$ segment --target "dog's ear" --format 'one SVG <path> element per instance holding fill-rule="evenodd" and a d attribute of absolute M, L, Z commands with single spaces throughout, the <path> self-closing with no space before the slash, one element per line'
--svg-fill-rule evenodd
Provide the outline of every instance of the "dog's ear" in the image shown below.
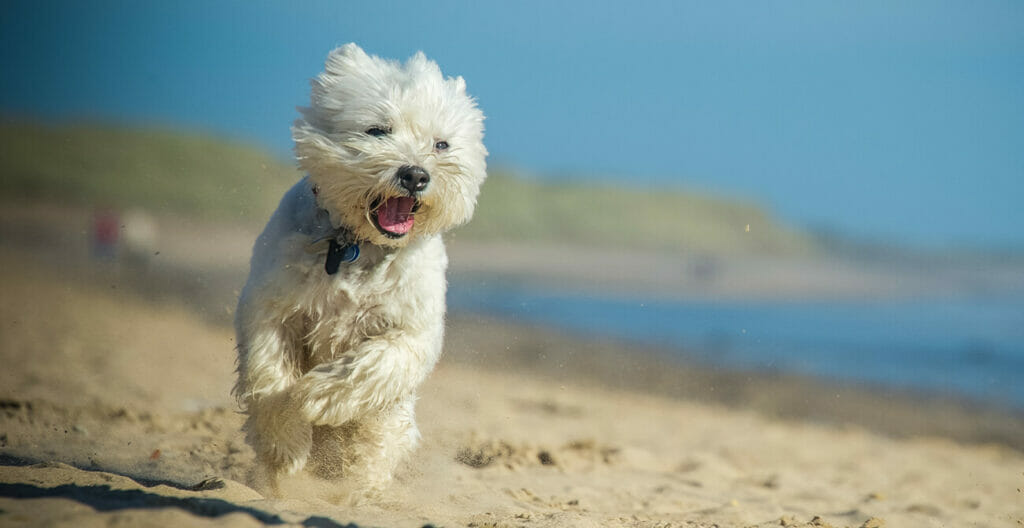
<path fill-rule="evenodd" d="M 325 134 L 319 123 L 312 122 L 308 119 L 297 119 L 291 129 L 295 153 L 300 167 L 305 171 L 312 174 L 335 170 L 342 157 L 341 148 Z M 315 112 L 307 112 L 308 116 L 315 117 Z"/>
<path fill-rule="evenodd" d="M 325 72 L 331 74 L 340 75 L 348 72 L 357 71 L 364 68 L 373 62 L 373 59 L 362 50 L 359 46 L 354 43 L 348 43 L 331 51 L 328 56 L 325 65 Z"/>
<path fill-rule="evenodd" d="M 466 84 L 464 78 L 461 76 L 457 76 L 449 81 L 454 83 L 456 92 L 459 95 L 466 95 Z"/>
<path fill-rule="evenodd" d="M 435 62 L 428 59 L 422 51 L 418 51 L 412 57 L 408 59 L 405 65 L 405 69 L 411 76 L 417 76 L 426 75 L 441 80 L 442 76 L 439 66 Z"/>

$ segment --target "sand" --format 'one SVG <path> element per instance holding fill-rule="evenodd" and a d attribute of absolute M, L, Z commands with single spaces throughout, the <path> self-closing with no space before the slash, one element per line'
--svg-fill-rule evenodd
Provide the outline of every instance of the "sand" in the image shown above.
<path fill-rule="evenodd" d="M 245 483 L 254 458 L 239 429 L 243 420 L 228 392 L 233 381 L 233 337 L 228 323 L 230 307 L 220 298 L 195 307 L 193 291 L 230 290 L 189 286 L 208 279 L 97 266 L 73 267 L 56 258 L 49 244 L 14 243 L 5 237 L 0 260 L 0 526 L 347 526 L 553 527 L 564 526 L 687 527 L 847 526 L 851 527 L 1020 526 L 1024 521 L 1024 420 L 1014 412 L 784 376 L 718 372 L 698 366 L 674 363 L 652 351 L 458 314 L 451 318 L 445 357 L 422 389 L 417 409 L 424 442 L 381 501 L 355 507 L 335 503 L 339 486 L 302 475 L 285 482 L 283 497 L 265 497 Z"/>

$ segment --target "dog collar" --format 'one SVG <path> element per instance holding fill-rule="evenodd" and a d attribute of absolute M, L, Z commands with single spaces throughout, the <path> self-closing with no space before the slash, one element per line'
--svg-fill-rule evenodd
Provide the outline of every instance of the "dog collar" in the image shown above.
<path fill-rule="evenodd" d="M 360 251 L 359 244 L 352 242 L 348 242 L 343 245 L 339 243 L 335 237 L 329 240 L 329 245 L 325 262 L 325 270 L 328 275 L 333 275 L 337 272 L 342 262 L 350 263 L 355 261 L 359 257 Z"/>
<path fill-rule="evenodd" d="M 300 231 L 311 236 L 314 240 L 306 247 L 307 253 L 318 254 L 326 251 L 326 257 L 324 263 L 325 272 L 329 275 L 333 275 L 337 273 L 342 262 L 349 263 L 353 262 L 360 256 L 360 248 L 358 242 L 353 241 L 351 234 L 345 228 L 332 228 L 329 215 L 327 211 L 314 205 L 314 215 Z M 317 186 L 311 186 L 311 192 L 315 203 L 318 192 Z"/>
<path fill-rule="evenodd" d="M 358 259 L 360 252 L 359 243 L 348 240 L 348 232 L 340 228 L 328 235 L 319 238 L 308 245 L 306 249 L 308 253 L 317 254 L 326 251 L 324 269 L 329 276 L 337 273 L 342 263 L 351 263 Z"/>

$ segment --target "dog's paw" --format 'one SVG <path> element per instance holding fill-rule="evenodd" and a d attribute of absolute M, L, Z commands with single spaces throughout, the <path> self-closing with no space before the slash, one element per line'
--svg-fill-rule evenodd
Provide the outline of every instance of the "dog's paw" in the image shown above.
<path fill-rule="evenodd" d="M 282 452 L 276 453 L 277 457 L 268 466 L 276 473 L 280 475 L 292 475 L 297 473 L 305 467 L 307 463 L 309 454 L 308 447 L 293 457 L 293 453 L 286 453 Z"/>
<path fill-rule="evenodd" d="M 312 446 L 312 437 L 311 428 L 307 423 L 287 431 L 276 431 L 268 435 L 257 438 L 253 438 L 251 442 L 259 460 L 268 470 L 272 474 L 292 475 L 304 468 L 308 460 L 310 450 Z"/>
<path fill-rule="evenodd" d="M 257 403 L 250 404 L 250 415 L 244 427 L 248 441 L 253 447 L 259 461 L 272 474 L 294 474 L 306 465 L 312 445 L 312 426 L 302 416 L 295 403 L 286 392 L 266 397 Z"/>

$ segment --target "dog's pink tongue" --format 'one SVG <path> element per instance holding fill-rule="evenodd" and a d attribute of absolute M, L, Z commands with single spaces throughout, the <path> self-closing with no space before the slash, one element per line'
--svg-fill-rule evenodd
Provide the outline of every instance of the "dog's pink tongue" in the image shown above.
<path fill-rule="evenodd" d="M 412 210 L 415 205 L 415 200 L 410 197 L 398 197 L 388 199 L 379 208 L 377 212 L 377 220 L 381 228 L 392 233 L 399 234 L 404 234 L 411 230 L 415 219 Z"/>

